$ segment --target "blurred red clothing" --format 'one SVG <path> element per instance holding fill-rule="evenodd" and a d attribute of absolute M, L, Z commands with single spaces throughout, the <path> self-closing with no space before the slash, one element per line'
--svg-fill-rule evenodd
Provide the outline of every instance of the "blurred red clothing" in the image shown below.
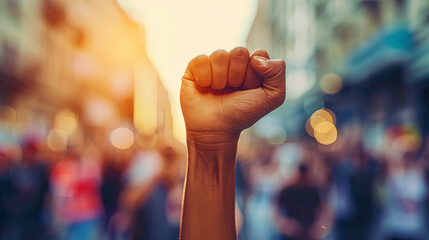
<path fill-rule="evenodd" d="M 54 167 L 51 176 L 51 183 L 53 190 L 54 203 L 56 206 L 57 215 L 60 221 L 69 222 L 78 222 L 93 219 L 101 216 L 103 207 L 99 191 L 99 186 L 101 178 L 100 171 L 100 167 L 97 162 L 89 159 L 79 161 L 78 159 L 66 158 L 58 162 Z"/>

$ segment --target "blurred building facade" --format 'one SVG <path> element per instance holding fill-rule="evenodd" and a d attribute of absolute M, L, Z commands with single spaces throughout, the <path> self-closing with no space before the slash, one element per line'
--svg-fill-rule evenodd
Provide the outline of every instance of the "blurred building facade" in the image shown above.
<path fill-rule="evenodd" d="M 147 109 L 139 109 L 142 99 L 134 97 L 140 93 L 136 86 L 151 88 L 151 95 L 144 100 L 150 103 L 142 106 L 154 109 L 155 113 L 145 134 L 157 133 L 171 136 L 171 123 L 170 108 L 166 92 L 154 68 L 146 54 L 144 28 L 131 21 L 114 0 L 64 1 L 42 0 L 20 1 L 7 0 L 0 3 L 0 102 L 2 106 L 1 115 L 6 137 L 1 137 L 11 140 L 25 134 L 40 138 L 48 137 L 53 128 L 63 127 L 67 131 L 83 132 L 97 145 L 101 145 L 113 128 L 120 126 L 134 127 L 133 121 L 142 120 L 135 118 L 136 111 L 143 112 Z M 142 67 L 149 70 L 142 74 L 138 73 Z M 61 115 L 70 121 L 61 121 Z"/>
<path fill-rule="evenodd" d="M 428 133 L 428 83 L 429 75 L 427 70 L 428 60 L 428 30 L 429 2 L 420 0 L 357 1 L 353 0 L 313 1 L 291 1 L 272 0 L 259 2 L 258 12 L 247 40 L 248 47 L 252 49 L 266 47 L 273 58 L 284 58 L 287 62 L 287 98 L 286 105 L 276 113 L 275 117 L 288 120 L 279 121 L 281 126 L 286 129 L 288 136 L 306 136 L 304 125 L 313 112 L 324 107 L 333 110 L 336 115 L 338 124 L 360 123 L 371 128 L 367 132 L 376 132 L 391 125 L 409 123 L 417 127 L 424 136 Z M 379 137 L 372 134 L 369 140 L 374 141 Z"/>

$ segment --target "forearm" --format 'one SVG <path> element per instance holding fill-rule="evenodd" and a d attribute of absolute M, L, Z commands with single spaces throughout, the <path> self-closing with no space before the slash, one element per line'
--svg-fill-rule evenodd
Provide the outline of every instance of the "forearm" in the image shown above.
<path fill-rule="evenodd" d="M 219 239 L 230 240 L 236 239 L 234 202 L 235 204 L 235 161 L 238 137 L 233 135 L 211 134 L 206 133 L 200 136 L 188 133 L 188 159 L 184 195 L 184 199 L 182 209 L 181 240 Z"/>

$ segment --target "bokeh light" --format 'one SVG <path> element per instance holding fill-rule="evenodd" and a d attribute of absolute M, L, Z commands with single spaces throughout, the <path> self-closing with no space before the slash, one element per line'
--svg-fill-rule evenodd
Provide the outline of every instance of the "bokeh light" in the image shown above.
<path fill-rule="evenodd" d="M 310 118 L 308 118 L 305 124 L 305 129 L 309 136 L 314 137 L 314 130 L 310 123 Z"/>
<path fill-rule="evenodd" d="M 47 137 L 47 144 L 48 148 L 54 152 L 62 152 L 66 151 L 67 147 L 68 140 L 67 133 L 66 131 L 59 129 L 51 129 Z"/>
<path fill-rule="evenodd" d="M 326 108 L 323 108 L 323 110 L 329 113 L 331 118 L 332 118 L 332 122 L 335 126 L 337 121 L 335 113 L 331 110 Z"/>
<path fill-rule="evenodd" d="M 323 145 L 328 145 L 334 143 L 337 139 L 337 130 L 335 126 L 335 125 L 329 122 L 325 121 L 326 122 L 321 122 L 316 125 L 314 129 L 314 137 L 317 141 L 318 142 Z"/>
<path fill-rule="evenodd" d="M 283 127 L 272 127 L 274 128 L 270 128 L 266 131 L 268 131 L 267 136 L 267 141 L 271 144 L 276 145 L 280 145 L 284 143 L 286 141 L 287 137 L 287 133 Z"/>
<path fill-rule="evenodd" d="M 115 129 L 110 133 L 110 137 L 109 138 L 111 143 L 115 148 L 123 150 L 130 148 L 134 143 L 135 139 L 134 134 L 129 128 L 124 127 L 120 127 Z"/>
<path fill-rule="evenodd" d="M 329 145 L 333 143 L 337 140 L 337 129 L 335 125 L 336 123 L 336 118 L 335 114 L 330 109 L 323 108 L 316 111 L 312 114 L 310 118 L 308 118 L 305 124 L 305 129 L 309 136 L 314 137 L 317 142 L 323 145 Z"/>
<path fill-rule="evenodd" d="M 105 98 L 99 97 L 92 97 L 87 100 L 84 107 L 84 115 L 86 122 L 94 126 L 106 126 L 111 123 L 116 121 L 117 113 L 115 108 L 111 101 Z"/>
<path fill-rule="evenodd" d="M 2 125 L 8 126 L 12 126 L 16 121 L 17 117 L 16 110 L 10 106 L 4 105 L 0 105 L 0 121 Z"/>
<path fill-rule="evenodd" d="M 341 90 L 342 86 L 342 81 L 341 77 L 336 74 L 332 73 L 327 73 L 329 74 L 324 75 L 321 80 L 320 83 L 321 90 L 325 93 L 330 94 L 335 94 L 339 92 Z"/>
<path fill-rule="evenodd" d="M 320 109 L 316 111 L 315 111 L 310 118 L 310 123 L 313 128 L 315 128 L 319 123 L 324 122 L 328 122 L 334 124 L 334 119 L 331 114 L 330 112 L 325 109 Z"/>
<path fill-rule="evenodd" d="M 61 111 L 56 115 L 55 119 L 54 128 L 57 129 L 65 131 L 68 134 L 75 132 L 78 126 L 78 120 L 76 116 L 71 110 L 67 109 Z"/>

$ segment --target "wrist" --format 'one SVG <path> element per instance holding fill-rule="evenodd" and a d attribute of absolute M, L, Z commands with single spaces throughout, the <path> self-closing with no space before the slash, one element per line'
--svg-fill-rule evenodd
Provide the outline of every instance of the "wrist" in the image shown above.
<path fill-rule="evenodd" d="M 213 131 L 187 131 L 188 163 L 188 177 L 192 179 L 198 179 L 198 182 L 204 185 L 218 185 L 229 184 L 234 179 L 235 171 L 235 163 L 239 134 L 235 134 Z"/>
<path fill-rule="evenodd" d="M 187 130 L 187 142 L 188 148 L 196 149 L 200 151 L 230 151 L 234 149 L 236 150 L 237 145 L 240 133 L 233 133 L 213 131 L 199 131 Z"/>

